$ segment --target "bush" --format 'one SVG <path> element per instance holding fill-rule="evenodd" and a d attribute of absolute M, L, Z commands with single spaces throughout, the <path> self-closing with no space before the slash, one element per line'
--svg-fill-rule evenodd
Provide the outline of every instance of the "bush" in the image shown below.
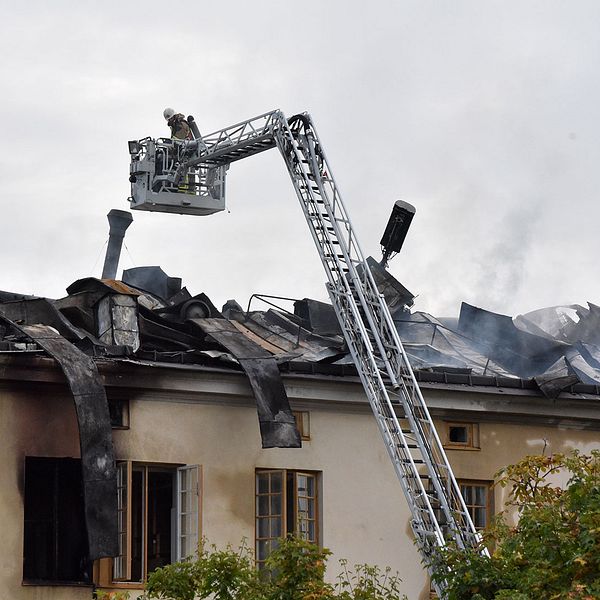
<path fill-rule="evenodd" d="M 589 456 L 575 452 L 571 455 L 531 456 L 498 472 L 499 485 L 511 488 L 508 504 L 517 510 L 519 524 L 512 526 L 506 510 L 500 513 L 484 536 L 484 541 L 490 552 L 489 558 L 474 550 L 465 551 L 450 547 L 443 556 L 451 572 L 448 590 L 448 600 L 591 600 L 600 598 L 600 452 L 594 451 Z M 563 488 L 551 482 L 552 475 L 560 472 L 569 474 L 568 484 Z M 441 580 L 445 573 L 439 572 L 437 576 Z"/>
<path fill-rule="evenodd" d="M 219 600 L 400 600 L 400 578 L 389 569 L 384 570 L 368 565 L 355 565 L 354 569 L 350 569 L 346 561 L 341 561 L 342 570 L 335 586 L 325 581 L 326 564 L 331 551 L 291 536 L 283 540 L 266 561 L 266 568 L 260 571 L 256 569 L 252 553 L 244 542 L 235 550 L 230 546 L 220 551 L 213 545 L 208 545 L 204 539 L 195 558 L 163 567 L 150 574 L 146 587 L 146 597 L 164 600 L 192 600 L 210 597 Z"/>

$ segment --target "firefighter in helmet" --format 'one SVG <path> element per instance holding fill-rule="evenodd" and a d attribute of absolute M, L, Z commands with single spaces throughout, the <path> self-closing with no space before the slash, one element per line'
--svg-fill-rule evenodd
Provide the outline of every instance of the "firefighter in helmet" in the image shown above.
<path fill-rule="evenodd" d="M 177 113 L 171 108 L 166 108 L 163 113 L 164 118 L 166 119 L 167 123 L 171 130 L 171 135 L 173 139 L 188 140 L 194 139 L 189 125 L 183 114 Z"/>
<path fill-rule="evenodd" d="M 163 111 L 163 115 L 171 131 L 171 138 L 177 140 L 193 140 L 193 135 L 188 122 L 182 113 L 177 113 L 171 108 L 167 108 Z M 195 194 L 194 180 L 194 176 L 188 173 L 186 173 L 178 186 L 177 191 L 188 194 Z"/>

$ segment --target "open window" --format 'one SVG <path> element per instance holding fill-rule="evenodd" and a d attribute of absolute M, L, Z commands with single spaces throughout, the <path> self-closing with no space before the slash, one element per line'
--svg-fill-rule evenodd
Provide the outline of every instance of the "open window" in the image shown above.
<path fill-rule="evenodd" d="M 118 463 L 118 523 L 119 555 L 113 560 L 112 581 L 142 583 L 154 569 L 191 556 L 196 552 L 199 540 L 201 484 L 200 467 L 196 465 L 177 467 L 144 464 L 128 461 Z"/>
<path fill-rule="evenodd" d="M 23 579 L 25 583 L 34 584 L 62 583 L 89 584 L 91 580 L 91 564 L 88 559 L 87 538 L 84 511 L 81 460 L 73 458 L 26 457 L 25 462 L 24 507 L 24 556 Z"/>
<path fill-rule="evenodd" d="M 313 543 L 319 543 L 318 510 L 318 473 L 280 469 L 258 469 L 256 474 L 256 558 L 258 566 L 262 567 L 272 550 L 277 547 L 280 539 L 290 533 Z"/>

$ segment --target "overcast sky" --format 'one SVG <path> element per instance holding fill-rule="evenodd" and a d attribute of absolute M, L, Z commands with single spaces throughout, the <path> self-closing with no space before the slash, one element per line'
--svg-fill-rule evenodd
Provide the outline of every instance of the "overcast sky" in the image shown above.
<path fill-rule="evenodd" d="M 1 116 L 2 234 L 0 238 L 0 289 L 59 298 L 78 277 L 100 276 L 108 230 L 106 214 L 111 208 L 128 209 L 128 140 L 169 135 L 161 113 L 166 106 L 194 116 L 205 134 L 277 107 L 289 115 L 306 110 L 312 114 L 365 254 L 380 258 L 379 241 L 394 201 L 403 198 L 418 209 L 403 252 L 390 265 L 391 272 L 417 296 L 416 308 L 441 316 L 457 316 L 462 301 L 511 315 L 554 304 L 600 302 L 600 201 L 600 2 L 447 1 L 263 0 L 164 2 L 4 2 L 0 40 Z M 245 306 L 251 293 L 326 299 L 325 277 L 281 157 L 274 150 L 232 165 L 228 177 L 228 211 L 207 218 L 134 212 L 120 267 L 159 264 L 171 276 L 180 276 L 191 293 L 206 292 L 218 306 L 231 297 Z"/>

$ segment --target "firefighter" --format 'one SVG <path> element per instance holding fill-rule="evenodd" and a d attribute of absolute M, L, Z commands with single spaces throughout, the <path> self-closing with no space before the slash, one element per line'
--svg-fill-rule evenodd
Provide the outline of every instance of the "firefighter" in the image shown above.
<path fill-rule="evenodd" d="M 170 108 L 166 108 L 163 113 L 164 118 L 166 119 L 171 131 L 171 137 L 175 139 L 186 140 L 194 139 L 189 125 L 183 114 L 179 113 L 175 113 L 174 109 Z"/>
<path fill-rule="evenodd" d="M 171 138 L 177 140 L 193 140 L 193 135 L 189 125 L 183 114 L 177 113 L 171 108 L 167 108 L 163 111 L 163 115 L 167 122 L 171 130 Z M 195 188 L 194 183 L 195 179 L 192 174 L 186 173 L 178 186 L 177 191 L 182 193 L 191 194 L 195 194 Z"/>

